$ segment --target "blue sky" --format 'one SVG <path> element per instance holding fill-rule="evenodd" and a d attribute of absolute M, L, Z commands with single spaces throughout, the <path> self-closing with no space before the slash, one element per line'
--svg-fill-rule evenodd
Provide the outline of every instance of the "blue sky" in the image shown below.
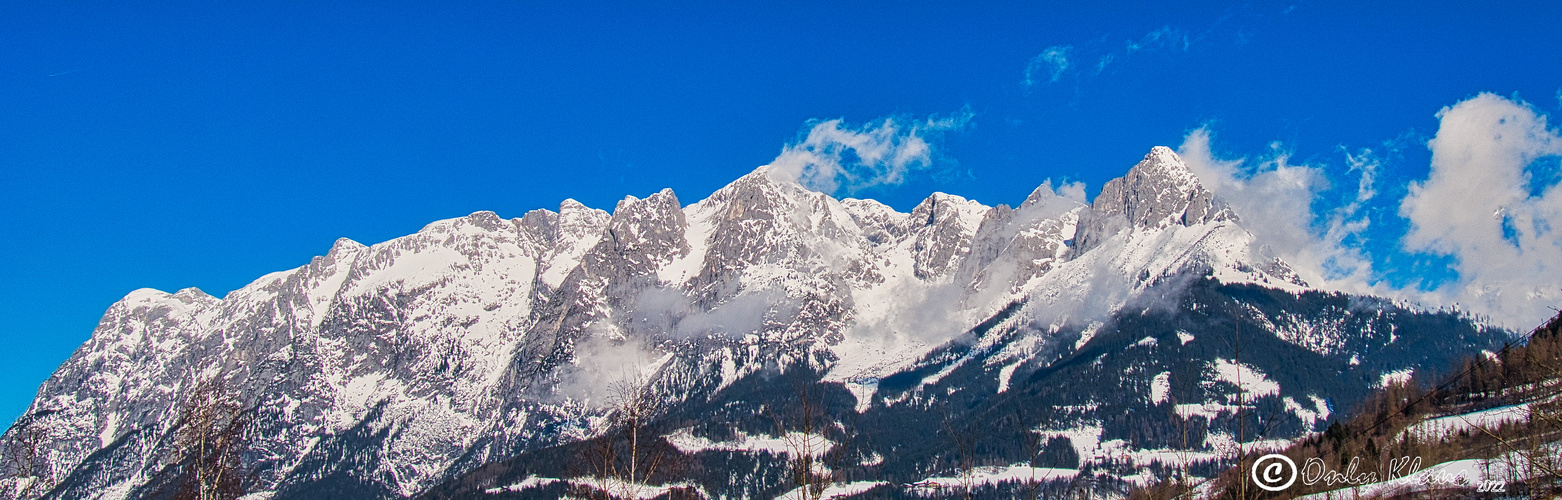
<path fill-rule="evenodd" d="M 960 126 L 926 136 L 933 161 L 899 181 L 836 194 L 876 198 L 904 211 L 936 189 L 994 204 L 1017 204 L 1042 181 L 1083 182 L 1090 196 L 1158 144 L 1207 153 L 1193 162 L 1237 199 L 1263 200 L 1268 185 L 1293 203 L 1264 215 L 1311 232 L 1286 251 L 1334 272 L 1338 287 L 1451 304 L 1505 286 L 1549 287 L 1554 281 L 1512 283 L 1555 264 L 1557 199 L 1544 196 L 1557 179 L 1555 128 L 1543 121 L 1562 105 L 1561 4 L 1541 2 L 1502 4 L 1337 2 L 1168 5 L 1164 2 L 1064 5 L 963 2 L 706 4 L 661 5 L 386 2 L 345 3 L 211 2 L 141 6 L 79 2 L 8 2 L 0 8 L 0 252 L 0 365 L 0 419 L 22 413 L 38 385 L 88 337 L 105 308 L 132 289 L 198 287 L 218 297 L 264 274 L 303 265 L 341 236 L 371 244 L 414 232 L 430 221 L 488 209 L 510 218 L 572 197 L 599 209 L 670 186 L 688 204 L 773 158 L 820 120 L 842 119 L 843 128 L 963 116 Z M 1459 186 L 1515 186 L 1526 188 L 1492 212 L 1521 267 L 1477 267 L 1470 257 L 1493 249 L 1487 222 L 1456 223 L 1435 209 L 1473 195 Z M 1486 146 L 1496 116 L 1530 124 L 1523 143 Z"/>

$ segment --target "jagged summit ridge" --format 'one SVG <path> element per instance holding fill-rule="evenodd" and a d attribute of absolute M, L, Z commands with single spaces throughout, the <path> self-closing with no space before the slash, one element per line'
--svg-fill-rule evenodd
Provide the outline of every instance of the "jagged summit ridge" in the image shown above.
<path fill-rule="evenodd" d="M 1292 290 L 1306 289 L 1280 261 L 1262 253 L 1229 207 L 1203 187 L 1171 149 L 1157 147 L 1122 178 L 1109 182 L 1091 206 L 1059 195 L 1043 184 L 1015 209 L 936 192 L 905 214 L 872 200 L 836 199 L 759 168 L 687 207 L 669 190 L 621 200 L 611 213 L 570 200 L 508 221 L 489 211 L 430 223 L 417 233 L 367 247 L 343 238 L 304 267 L 267 275 L 219 300 L 191 290 L 175 294 L 138 290 L 110 308 L 91 339 L 44 384 L 28 414 L 58 425 L 52 455 L 64 495 L 109 490 L 131 495 L 166 465 L 155 459 L 186 391 L 204 377 L 223 375 L 262 409 L 263 455 L 255 485 L 283 496 L 328 477 L 351 476 L 389 495 L 409 495 L 494 459 L 598 433 L 591 397 L 569 387 L 597 375 L 583 371 L 598 353 L 581 346 L 635 346 L 657 352 L 655 364 L 644 368 L 679 397 L 710 397 L 768 366 L 818 365 L 859 394 L 859 405 L 883 404 L 868 387 L 1014 304 L 1024 304 L 1015 317 L 1057 330 L 1091 325 L 1167 277 L 1187 273 Z"/>

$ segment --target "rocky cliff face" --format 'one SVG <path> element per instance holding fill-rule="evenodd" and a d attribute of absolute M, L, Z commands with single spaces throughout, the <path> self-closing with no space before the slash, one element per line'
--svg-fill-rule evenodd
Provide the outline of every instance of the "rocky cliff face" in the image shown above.
<path fill-rule="evenodd" d="M 174 294 L 139 289 L 109 309 L 91 339 L 42 386 L 30 411 L 3 439 L 13 440 L 27 427 L 47 430 L 48 470 L 0 482 L 0 493 L 40 484 L 52 498 L 133 497 L 154 494 L 176 471 L 169 451 L 180 408 L 198 380 L 220 379 L 257 412 L 252 475 L 245 484 L 263 497 L 400 497 L 421 494 L 477 468 L 603 433 L 601 386 L 639 374 L 685 419 L 712 412 L 738 423 L 753 381 L 800 369 L 849 398 L 845 408 L 865 421 L 912 431 L 898 419 L 955 402 L 1014 409 L 1031 432 L 1066 437 L 1081 471 L 1117 450 L 1111 412 L 1150 408 L 1201 419 L 1208 431 L 1194 449 L 1212 453 L 1232 412 L 1226 372 L 1264 372 L 1279 385 L 1256 387 L 1299 422 L 1286 432 L 1303 433 L 1383 373 L 1429 361 L 1407 347 L 1435 341 L 1453 357 L 1501 336 L 1458 319 L 1440 320 L 1459 334 L 1431 332 L 1432 317 L 1388 302 L 1314 292 L 1240 226 L 1238 215 L 1202 186 L 1171 150 L 1157 147 L 1088 206 L 1059 196 L 1044 184 L 1016 209 L 935 193 L 905 215 L 871 200 L 836 200 L 759 169 L 687 207 L 669 190 L 619 202 L 611 214 L 567 200 L 556 211 L 538 210 L 508 221 L 488 212 L 432 223 L 418 233 L 368 247 L 345 239 L 304 267 L 267 275 L 219 300 L 191 288 Z M 1298 375 L 1278 357 L 1233 360 L 1219 352 L 1213 310 L 1271 340 L 1265 349 L 1350 375 L 1351 383 L 1322 382 Z M 857 453 L 906 478 L 938 473 L 938 450 L 900 451 L 901 463 L 884 465 L 892 450 L 934 446 L 881 440 Z M 1042 390 L 1071 380 L 1098 380 L 1096 386 L 1063 394 Z M 771 491 L 780 485 L 755 483 L 734 491 Z M 1140 474 L 1133 462 L 1113 474 Z"/>

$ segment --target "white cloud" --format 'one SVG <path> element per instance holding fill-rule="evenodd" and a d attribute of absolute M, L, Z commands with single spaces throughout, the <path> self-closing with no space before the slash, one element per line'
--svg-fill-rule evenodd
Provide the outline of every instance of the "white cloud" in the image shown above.
<path fill-rule="evenodd" d="M 1189 132 L 1178 152 L 1206 187 L 1229 203 L 1243 221 L 1242 226 L 1256 236 L 1311 284 L 1320 288 L 1361 293 L 1374 291 L 1369 283 L 1374 277 L 1370 259 L 1358 249 L 1346 244 L 1346 240 L 1367 230 L 1370 222 L 1361 215 L 1361 203 L 1375 195 L 1374 181 L 1377 167 L 1369 153 L 1352 156 L 1353 170 L 1361 173 L 1355 201 L 1323 214 L 1314 214 L 1313 203 L 1330 185 L 1322 167 L 1291 164 L 1289 156 L 1276 143 L 1269 158 L 1260 160 L 1251 168 L 1246 167 L 1247 159 L 1222 160 L 1215 157 L 1210 148 L 1210 133 L 1206 127 Z"/>
<path fill-rule="evenodd" d="M 576 344 L 574 364 L 562 366 L 560 373 L 559 395 L 573 399 L 591 407 L 598 408 L 610 402 L 617 385 L 641 383 L 659 366 L 658 361 L 663 355 L 652 348 L 632 339 L 613 340 L 614 335 L 603 332 L 594 332 Z"/>
<path fill-rule="evenodd" d="M 844 187 L 849 194 L 873 186 L 896 185 L 904 182 L 909 172 L 931 167 L 938 158 L 933 143 L 944 132 L 962 129 L 968 125 L 973 115 L 968 109 L 948 116 L 934 115 L 921 120 L 893 116 L 879 119 L 856 128 L 849 126 L 841 119 L 811 122 L 811 129 L 801 141 L 787 145 L 769 167 L 769 174 L 774 178 L 795 181 L 810 189 L 831 194 Z"/>
<path fill-rule="evenodd" d="M 1060 80 L 1063 75 L 1070 67 L 1070 54 L 1073 50 L 1073 46 L 1049 46 L 1029 61 L 1025 67 L 1023 84 L 1027 89 L 1039 83 L 1043 83 L 1040 78 L 1047 77 L 1046 83 L 1054 83 Z M 1103 67 L 1106 62 L 1100 63 Z"/>
<path fill-rule="evenodd" d="M 1431 169 L 1428 180 L 1413 183 L 1400 205 L 1400 214 L 1412 223 L 1402 242 L 1406 250 L 1454 256 L 1458 279 L 1433 291 L 1444 299 L 1460 302 L 1469 310 L 1487 315 L 1513 328 L 1526 328 L 1548 318 L 1562 296 L 1562 235 L 1552 223 L 1562 224 L 1562 189 L 1556 185 L 1531 187 L 1532 167 L 1538 159 L 1562 154 L 1562 139 L 1532 105 L 1484 93 L 1439 111 L 1440 128 L 1428 145 L 1432 152 Z"/>
<path fill-rule="evenodd" d="M 1087 204 L 1085 184 L 1077 181 L 1070 183 L 1062 183 L 1054 192 L 1064 198 L 1075 201 L 1081 204 Z M 1047 179 L 1047 184 L 1050 185 L 1051 180 Z"/>
<path fill-rule="evenodd" d="M 1345 152 L 1346 174 L 1356 181 L 1337 203 L 1318 203 L 1331 187 L 1324 166 L 1294 165 L 1278 143 L 1267 156 L 1256 159 L 1219 159 L 1210 150 L 1210 132 L 1203 127 L 1188 134 L 1178 152 L 1206 186 L 1233 206 L 1246 227 L 1313 285 L 1326 289 L 1410 299 L 1429 306 L 1456 305 L 1512 329 L 1527 329 L 1550 317 L 1562 302 L 1562 189 L 1541 160 L 1562 155 L 1562 137 L 1533 106 L 1491 94 L 1482 94 L 1439 111 L 1440 129 L 1427 145 L 1433 154 L 1428 179 L 1411 183 L 1403 200 L 1380 200 L 1381 155 L 1369 149 Z M 1363 250 L 1366 239 L 1395 237 L 1372 229 L 1367 210 L 1387 205 L 1396 207 L 1411 227 L 1399 242 L 1398 252 L 1451 256 L 1456 277 L 1426 291 L 1418 281 L 1397 289 L 1384 282 L 1373 257 Z"/>

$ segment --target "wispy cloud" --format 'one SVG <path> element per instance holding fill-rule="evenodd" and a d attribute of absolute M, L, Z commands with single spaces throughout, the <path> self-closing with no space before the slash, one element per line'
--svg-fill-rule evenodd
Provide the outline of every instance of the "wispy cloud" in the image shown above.
<path fill-rule="evenodd" d="M 934 115 L 921 119 L 899 116 L 884 117 L 859 126 L 851 126 L 842 119 L 836 119 L 810 122 L 808 132 L 797 141 L 784 147 L 780 154 L 769 166 L 769 175 L 775 178 L 793 180 L 812 190 L 833 194 L 843 189 L 849 194 L 868 188 L 902 184 L 910 172 L 929 168 L 942 158 L 934 147 L 944 133 L 966 128 L 974 115 L 968 108 L 949 115 Z"/>
<path fill-rule="evenodd" d="M 1054 84 L 1069 78 L 1079 79 L 1100 75 L 1111 65 L 1135 54 L 1162 51 L 1187 52 L 1194 42 L 1185 30 L 1168 26 L 1163 26 L 1142 36 L 1124 41 L 1120 44 L 1110 44 L 1103 38 L 1079 48 L 1072 45 L 1056 45 L 1047 47 L 1028 61 L 1024 70 L 1022 84 L 1027 90 L 1041 85 Z"/>
<path fill-rule="evenodd" d="M 1070 67 L 1069 53 L 1073 50 L 1072 46 L 1050 46 L 1029 61 L 1025 67 L 1023 85 L 1028 88 L 1040 83 L 1056 83 Z M 1045 76 L 1045 82 L 1041 81 Z"/>
<path fill-rule="evenodd" d="M 1168 49 L 1187 52 L 1191 45 L 1191 40 L 1187 33 L 1182 30 L 1173 28 L 1168 25 L 1148 33 L 1138 40 L 1127 41 L 1125 49 L 1129 54 L 1146 50 Z"/>
<path fill-rule="evenodd" d="M 1371 223 L 1363 214 L 1362 203 L 1375 195 L 1376 164 L 1369 152 L 1350 156 L 1358 183 L 1351 201 L 1321 213 L 1314 213 L 1315 201 L 1333 186 L 1324 167 L 1293 164 L 1289 153 L 1279 144 L 1272 144 L 1270 152 L 1257 158 L 1220 159 L 1211 150 L 1211 132 L 1207 126 L 1189 132 L 1178 152 L 1206 187 L 1229 202 L 1244 221 L 1243 226 L 1265 243 L 1310 283 L 1324 288 L 1368 293 L 1373 276 L 1371 261 L 1360 248 L 1346 243 L 1367 231 Z"/>
<path fill-rule="evenodd" d="M 1282 7 L 1272 5 L 1246 5 L 1221 8 L 1221 14 L 1206 22 L 1189 25 L 1164 25 L 1145 32 L 1122 34 L 1108 34 L 1088 40 L 1060 40 L 1058 44 L 1047 47 L 1027 61 L 1021 83 L 1027 91 L 1062 83 L 1073 83 L 1076 87 L 1108 72 L 1111 67 L 1152 54 L 1184 54 L 1212 42 L 1219 43 L 1223 40 L 1240 45 L 1257 35 L 1269 32 L 1267 26 L 1283 19 L 1301 4 L 1295 4 Z"/>

